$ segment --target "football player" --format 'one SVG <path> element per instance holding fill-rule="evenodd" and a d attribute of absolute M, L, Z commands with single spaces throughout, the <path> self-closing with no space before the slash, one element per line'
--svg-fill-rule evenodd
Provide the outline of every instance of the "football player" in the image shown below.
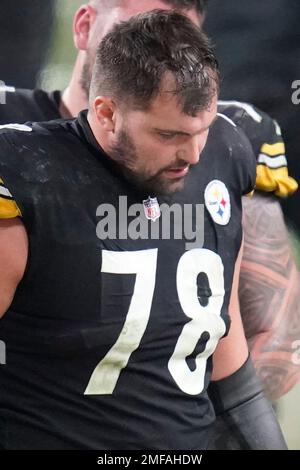
<path fill-rule="evenodd" d="M 0 130 L 0 172 L 3 178 L 1 190 L 4 197 L 12 198 L 20 216 L 1 223 L 1 336 L 7 347 L 8 365 L 0 368 L 1 448 L 12 449 L 200 449 L 207 448 L 214 412 L 206 391 L 212 371 L 212 353 L 214 357 L 212 392 L 221 414 L 234 410 L 246 449 L 286 449 L 285 444 L 273 413 L 252 370 L 238 306 L 237 289 L 242 233 L 242 195 L 250 192 L 255 182 L 256 162 L 249 142 L 239 129 L 216 111 L 219 82 L 217 63 L 205 36 L 186 17 L 174 12 L 153 11 L 139 15 L 114 26 L 100 43 L 92 76 L 88 111 L 82 111 L 77 119 L 7 126 Z M 165 238 L 166 212 L 159 212 L 160 207 L 171 204 L 185 214 L 191 208 L 205 205 L 203 224 L 203 243 L 192 249 L 186 249 L 186 236 L 178 237 L 176 232 Z M 148 233 L 132 238 L 110 229 L 100 236 L 97 227 L 111 206 L 116 210 L 116 221 L 122 218 L 119 202 L 121 196 L 126 197 L 129 205 L 129 225 L 142 225 Z M 159 210 L 155 222 L 148 208 L 149 194 Z M 152 236 L 153 223 L 159 236 Z M 145 205 L 145 214 L 135 208 Z M 247 423 L 259 410 L 258 417 Z"/>
<path fill-rule="evenodd" d="M 299 365 L 292 361 L 293 347 L 300 334 L 300 304 L 298 300 L 299 276 L 289 244 L 288 235 L 277 198 L 291 194 L 297 189 L 297 184 L 288 174 L 284 145 L 278 124 L 267 115 L 248 104 L 233 101 L 219 103 L 219 111 L 244 130 L 251 143 L 257 159 L 257 169 L 256 192 L 253 198 L 244 198 L 244 235 L 245 239 L 239 290 L 242 318 L 252 357 L 269 398 L 276 399 L 288 392 L 297 381 L 300 373 Z M 88 92 L 96 47 L 99 41 L 115 22 L 125 20 L 137 13 L 154 9 L 175 9 L 187 15 L 192 21 L 201 26 L 203 22 L 207 0 L 201 0 L 111 0 L 94 0 L 78 9 L 74 19 L 74 38 L 78 54 L 71 81 L 64 92 L 56 91 L 49 94 L 41 90 L 15 90 L 11 87 L 6 87 L 5 97 L 6 105 L 0 105 L 0 123 L 50 120 L 65 117 L 77 116 L 80 111 L 88 106 Z M 3 217 L 13 217 L 20 212 L 12 199 L 0 194 L 0 209 Z"/>

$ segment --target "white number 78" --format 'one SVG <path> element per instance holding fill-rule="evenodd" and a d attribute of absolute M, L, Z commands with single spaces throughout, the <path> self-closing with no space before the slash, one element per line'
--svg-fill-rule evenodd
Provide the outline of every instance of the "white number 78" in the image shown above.
<path fill-rule="evenodd" d="M 224 281 L 222 260 L 216 253 L 205 249 L 196 249 L 186 252 L 180 259 L 177 271 L 177 286 L 179 299 L 184 313 L 192 320 L 184 326 L 168 364 L 169 370 L 174 380 L 183 392 L 193 395 L 200 394 L 204 386 L 204 378 L 207 358 L 213 353 L 219 340 L 225 334 L 225 324 L 220 315 L 224 297 Z M 120 274 L 136 274 L 136 281 L 128 313 L 122 330 L 116 342 L 99 363 L 94 370 L 84 393 L 88 395 L 101 395 L 112 394 L 116 386 L 121 372 L 127 365 L 131 355 L 139 346 L 149 321 L 156 278 L 157 262 L 157 248 L 143 251 L 125 252 L 102 251 L 102 272 Z M 202 272 L 207 275 L 212 294 L 207 305 L 203 307 L 199 302 L 197 292 L 197 275 Z M 196 369 L 191 371 L 186 362 L 186 358 L 193 352 L 201 335 L 206 330 L 209 334 L 209 339 L 203 352 L 196 356 Z"/>

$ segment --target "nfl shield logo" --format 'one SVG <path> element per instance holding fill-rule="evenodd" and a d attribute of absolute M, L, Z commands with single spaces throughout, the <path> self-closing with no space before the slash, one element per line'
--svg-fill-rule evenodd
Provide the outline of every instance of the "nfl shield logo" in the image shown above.
<path fill-rule="evenodd" d="M 152 198 L 149 196 L 147 200 L 143 200 L 143 203 L 145 215 L 148 220 L 152 220 L 154 222 L 160 217 L 161 213 L 159 205 L 157 198 Z"/>

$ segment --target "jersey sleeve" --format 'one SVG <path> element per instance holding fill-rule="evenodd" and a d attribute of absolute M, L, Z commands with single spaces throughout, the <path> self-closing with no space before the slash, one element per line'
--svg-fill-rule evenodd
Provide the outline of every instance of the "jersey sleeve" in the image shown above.
<path fill-rule="evenodd" d="M 297 190 L 298 186 L 297 182 L 288 174 L 288 164 L 285 152 L 285 147 L 280 128 L 277 122 L 268 115 L 247 103 L 232 101 L 220 101 L 219 105 L 223 113 L 229 117 L 240 127 L 241 127 L 250 141 L 255 154 L 257 163 L 256 176 L 256 189 L 266 192 L 274 193 L 278 197 L 286 197 L 292 194 Z"/>
<path fill-rule="evenodd" d="M 27 193 L 24 185 L 25 181 L 23 176 L 21 155 L 22 145 L 18 140 L 14 139 L 14 132 L 21 134 L 24 132 L 32 132 L 31 128 L 25 125 L 13 124 L 9 124 L 5 125 L 0 125 L 0 219 L 11 219 L 17 217 L 23 217 L 24 213 L 19 200 L 19 194 Z"/>
<path fill-rule="evenodd" d="M 19 208 L 12 195 L 5 185 L 3 180 L 0 177 L 0 219 L 9 219 L 17 217 L 21 217 L 21 212 Z"/>
<path fill-rule="evenodd" d="M 279 125 L 274 121 L 269 118 L 265 125 L 264 139 L 259 149 L 257 161 L 257 174 L 256 185 L 258 189 L 268 192 L 273 192 L 280 197 L 286 197 L 294 193 L 299 186 L 293 177 L 289 176 L 287 159 L 285 153 L 285 145 L 281 135 L 281 131 Z"/>

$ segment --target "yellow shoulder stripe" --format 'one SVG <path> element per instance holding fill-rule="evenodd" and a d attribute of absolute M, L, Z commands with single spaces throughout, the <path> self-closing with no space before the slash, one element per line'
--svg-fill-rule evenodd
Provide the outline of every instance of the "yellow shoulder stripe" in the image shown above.
<path fill-rule="evenodd" d="M 0 197 L 0 219 L 8 219 L 17 217 L 21 217 L 21 212 L 16 203 L 14 200 L 10 200 L 4 199 Z"/>
<path fill-rule="evenodd" d="M 280 143 L 270 144 L 263 144 L 261 149 L 261 153 L 263 153 L 269 156 L 285 155 L 285 144 L 282 142 L 278 142 Z"/>
<path fill-rule="evenodd" d="M 16 203 L 13 199 L 1 197 L 1 194 L 0 197 L 0 219 L 8 219 L 22 216 L 21 212 Z M 4 185 L 4 181 L 0 178 L 0 184 Z"/>
<path fill-rule="evenodd" d="M 276 196 L 282 197 L 286 197 L 294 193 L 298 188 L 298 184 L 293 178 L 289 176 L 287 167 L 275 168 L 270 168 L 265 165 L 257 164 L 256 184 L 256 188 L 263 191 L 268 192 L 274 192 Z"/>

